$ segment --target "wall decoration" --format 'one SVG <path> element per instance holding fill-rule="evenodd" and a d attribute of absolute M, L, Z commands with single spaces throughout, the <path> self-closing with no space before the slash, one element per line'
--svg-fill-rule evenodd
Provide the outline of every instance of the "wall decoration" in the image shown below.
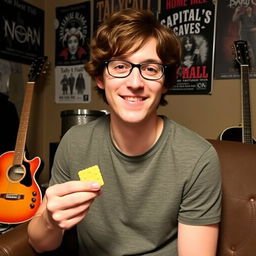
<path fill-rule="evenodd" d="M 151 10 L 156 13 L 158 5 L 158 1 L 154 0 L 121 0 L 123 1 L 117 0 L 94 0 L 94 8 L 93 6 L 94 17 L 93 30 L 96 31 L 97 27 L 116 10 L 121 10 L 126 8 L 130 8 L 143 9 Z"/>
<path fill-rule="evenodd" d="M 84 67 L 84 63 L 90 59 L 90 52 L 89 47 L 91 32 L 91 21 L 90 23 L 91 16 L 90 12 L 91 8 L 90 2 L 87 2 L 79 4 L 62 7 L 58 7 L 56 10 L 56 50 L 55 65 L 56 63 L 55 72 L 55 103 L 89 103 L 91 99 L 91 80 Z"/>
<path fill-rule="evenodd" d="M 240 76 L 239 68 L 234 60 L 234 51 L 232 47 L 234 42 L 239 39 L 244 40 L 248 43 L 250 60 L 250 77 L 256 77 L 256 2 L 251 0 L 236 1 L 230 0 L 222 0 L 218 1 L 217 10 L 216 44 L 215 73 L 215 79 L 232 79 L 239 78 Z"/>
<path fill-rule="evenodd" d="M 83 63 L 89 59 L 89 53 L 90 31 L 90 2 L 85 2 L 85 3 L 62 7 L 58 7 L 56 10 L 56 59 L 55 63 L 57 66 L 64 65 L 75 65 Z"/>
<path fill-rule="evenodd" d="M 0 17 L 0 58 L 24 64 L 30 65 L 34 59 L 38 56 L 44 56 L 44 11 L 25 2 L 21 0 L 1 0 Z"/>
<path fill-rule="evenodd" d="M 90 77 L 84 68 L 84 65 L 76 65 L 74 66 L 59 66 L 55 68 L 56 85 L 55 86 L 55 103 L 89 103 L 91 100 L 91 81 Z"/>
<path fill-rule="evenodd" d="M 177 83 L 170 91 L 171 94 L 210 94 L 212 87 L 213 63 L 213 59 L 215 19 L 215 4 L 210 0 L 205 0 L 201 1 L 195 0 L 184 1 L 162 0 L 161 5 L 161 10 L 158 17 L 162 24 L 170 28 L 180 37 L 183 50 L 182 53 L 182 62 L 177 74 Z"/>

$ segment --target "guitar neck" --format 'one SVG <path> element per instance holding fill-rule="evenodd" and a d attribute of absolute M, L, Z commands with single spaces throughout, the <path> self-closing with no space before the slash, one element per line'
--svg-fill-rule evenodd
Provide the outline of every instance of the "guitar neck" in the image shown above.
<path fill-rule="evenodd" d="M 19 127 L 16 142 L 13 165 L 18 165 L 22 164 L 24 155 L 24 153 L 26 138 L 28 127 L 32 101 L 34 88 L 35 82 L 27 82 L 26 84 L 24 100 L 21 114 Z"/>
<path fill-rule="evenodd" d="M 241 84 L 242 98 L 242 115 L 243 133 L 243 137 L 242 135 L 243 143 L 253 144 L 252 143 L 252 139 L 251 120 L 250 101 L 250 97 L 249 78 L 249 66 L 247 65 L 241 65 Z"/>

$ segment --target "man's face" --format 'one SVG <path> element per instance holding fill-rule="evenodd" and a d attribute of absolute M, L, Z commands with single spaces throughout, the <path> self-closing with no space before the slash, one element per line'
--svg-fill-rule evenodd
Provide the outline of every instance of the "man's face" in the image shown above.
<path fill-rule="evenodd" d="M 152 81 L 144 79 L 140 74 L 139 69 L 135 67 L 127 78 L 115 78 L 109 75 L 106 69 L 103 74 L 103 80 L 97 79 L 97 83 L 100 88 L 105 90 L 106 97 L 110 107 L 110 111 L 113 117 L 117 120 L 129 123 L 139 123 L 149 118 L 156 116 L 157 109 L 162 94 L 166 92 L 167 89 L 163 86 L 164 77 L 158 80 Z M 136 52 L 127 56 L 124 58 L 113 58 L 116 60 L 125 60 L 135 64 L 138 64 L 148 62 L 156 62 L 162 64 L 160 59 L 157 54 L 156 49 L 156 40 L 152 37 L 143 47 Z"/>

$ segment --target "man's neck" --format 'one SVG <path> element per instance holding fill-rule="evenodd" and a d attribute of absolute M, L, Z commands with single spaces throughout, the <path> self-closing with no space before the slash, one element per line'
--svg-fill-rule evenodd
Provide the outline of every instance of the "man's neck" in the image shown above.
<path fill-rule="evenodd" d="M 117 121 L 111 118 L 110 128 L 111 134 L 112 139 L 116 147 L 123 153 L 127 155 L 132 156 L 140 155 L 144 153 L 150 149 L 156 142 L 160 136 L 162 132 L 164 123 L 162 118 L 157 116 L 141 123 L 133 124 L 128 124 L 123 122 Z"/>

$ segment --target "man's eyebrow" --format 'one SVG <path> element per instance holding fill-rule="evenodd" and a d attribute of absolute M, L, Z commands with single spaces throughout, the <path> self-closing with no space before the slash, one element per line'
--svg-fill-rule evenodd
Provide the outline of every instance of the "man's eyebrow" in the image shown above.
<path fill-rule="evenodd" d="M 157 63 L 161 64 L 161 61 L 157 59 L 151 59 L 153 58 L 149 59 L 146 59 L 140 63 L 146 63 L 150 62 L 153 63 Z"/>
<path fill-rule="evenodd" d="M 149 58 L 148 59 L 144 59 L 138 63 L 155 63 L 162 64 L 161 60 L 157 59 Z M 125 60 L 129 62 L 132 62 L 128 59 L 130 58 L 120 57 L 119 61 L 120 60 Z M 118 59 L 119 58 L 115 59 L 118 60 Z"/>

